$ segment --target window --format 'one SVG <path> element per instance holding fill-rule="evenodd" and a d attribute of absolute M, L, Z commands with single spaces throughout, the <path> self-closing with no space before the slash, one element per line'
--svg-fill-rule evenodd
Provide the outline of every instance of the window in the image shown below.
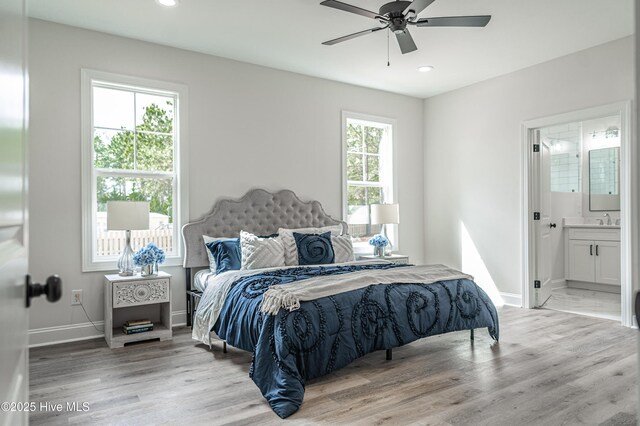
<path fill-rule="evenodd" d="M 388 119 L 352 113 L 343 112 L 343 214 L 349 226 L 349 232 L 353 238 L 355 251 L 360 252 L 371 252 L 368 241 L 371 236 L 380 232 L 381 225 L 372 225 L 370 219 L 370 204 L 396 202 L 393 153 L 395 121 Z M 387 225 L 387 236 L 391 239 L 394 249 L 398 249 L 397 232 L 397 225 Z"/>
<path fill-rule="evenodd" d="M 115 200 L 150 201 L 150 230 L 131 230 L 131 247 L 136 251 L 150 242 L 154 242 L 165 251 L 168 265 L 179 265 L 182 252 L 182 242 L 179 234 L 181 218 L 187 217 L 184 183 L 179 171 L 186 169 L 180 150 L 184 148 L 184 131 L 180 125 L 185 116 L 186 92 L 185 86 L 145 80 L 83 69 L 83 129 L 82 134 L 83 168 L 83 271 L 115 269 L 115 263 L 125 244 L 125 231 L 107 231 L 107 202 Z"/>

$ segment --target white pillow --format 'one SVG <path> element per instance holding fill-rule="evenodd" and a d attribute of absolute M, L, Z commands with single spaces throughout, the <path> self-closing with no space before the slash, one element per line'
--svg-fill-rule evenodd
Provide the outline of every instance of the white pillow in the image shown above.
<path fill-rule="evenodd" d="M 278 238 L 261 238 L 253 234 L 241 230 L 240 235 L 241 265 L 241 270 L 254 269 L 285 266 L 284 251 L 284 247 Z"/>
<path fill-rule="evenodd" d="M 290 229 L 280 228 L 278 231 L 279 237 L 277 238 L 281 241 L 284 248 L 284 254 L 285 264 L 288 266 L 295 266 L 299 265 L 297 247 L 295 240 L 293 236 L 293 232 L 304 234 L 321 234 L 330 231 L 332 236 L 339 236 L 343 230 L 342 225 L 335 225 L 333 226 L 329 226 L 318 228 L 312 228 Z"/>
<path fill-rule="evenodd" d="M 332 236 L 331 240 L 335 256 L 335 263 L 341 263 L 355 261 L 353 247 L 351 237 L 348 235 L 344 235 L 342 236 Z"/>

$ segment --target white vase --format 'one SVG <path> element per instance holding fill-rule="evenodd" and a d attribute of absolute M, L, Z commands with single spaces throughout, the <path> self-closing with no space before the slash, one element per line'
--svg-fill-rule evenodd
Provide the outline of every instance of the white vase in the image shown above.
<path fill-rule="evenodd" d="M 378 257 L 384 257 L 384 247 L 380 247 L 374 246 L 374 255 Z"/>

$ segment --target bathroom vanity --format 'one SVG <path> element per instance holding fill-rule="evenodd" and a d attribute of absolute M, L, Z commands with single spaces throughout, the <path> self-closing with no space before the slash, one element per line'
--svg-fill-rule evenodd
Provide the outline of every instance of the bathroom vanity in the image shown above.
<path fill-rule="evenodd" d="M 563 223 L 565 246 L 565 276 L 568 286 L 616 292 L 620 292 L 621 274 L 620 225 L 600 225 L 596 223 L 577 223 L 580 221 L 565 218 Z"/>

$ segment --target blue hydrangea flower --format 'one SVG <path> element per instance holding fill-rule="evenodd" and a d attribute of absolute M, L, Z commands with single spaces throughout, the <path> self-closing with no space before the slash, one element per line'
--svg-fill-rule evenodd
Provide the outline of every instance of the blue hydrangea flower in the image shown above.
<path fill-rule="evenodd" d="M 382 235 L 380 234 L 376 234 L 370 239 L 369 239 L 368 243 L 373 246 L 381 248 L 386 247 L 389 243 L 388 239 Z"/>
<path fill-rule="evenodd" d="M 155 243 L 151 242 L 145 247 L 140 250 L 134 254 L 133 259 L 135 265 L 140 266 L 148 265 L 156 263 L 160 264 L 164 263 L 165 259 L 165 254 L 163 250 L 158 247 Z"/>

